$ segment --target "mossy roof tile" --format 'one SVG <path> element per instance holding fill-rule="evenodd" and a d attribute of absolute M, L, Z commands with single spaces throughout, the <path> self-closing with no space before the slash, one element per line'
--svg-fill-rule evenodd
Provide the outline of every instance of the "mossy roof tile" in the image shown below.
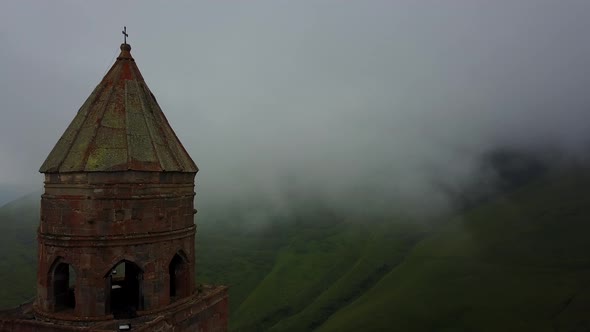
<path fill-rule="evenodd" d="M 169 172 L 197 172 L 198 168 L 186 151 L 170 126 L 165 116 L 143 78 L 130 52 L 131 48 L 128 44 L 122 44 L 119 57 L 80 109 L 41 167 L 39 172 L 46 173 L 126 171 L 127 170 Z"/>

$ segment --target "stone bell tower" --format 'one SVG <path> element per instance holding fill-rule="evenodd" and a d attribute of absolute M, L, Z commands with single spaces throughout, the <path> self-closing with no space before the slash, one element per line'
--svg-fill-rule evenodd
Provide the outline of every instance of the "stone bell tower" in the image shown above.
<path fill-rule="evenodd" d="M 130 324 L 133 330 L 186 331 L 223 331 L 227 329 L 227 288 L 223 286 L 195 287 L 195 268 L 194 179 L 198 169 L 170 126 L 156 99 L 146 84 L 130 52 L 131 46 L 125 42 L 116 61 L 80 109 L 41 167 L 40 172 L 45 174 L 45 189 L 41 202 L 41 219 L 38 231 L 38 261 L 37 298 L 29 309 L 31 331 L 61 331 L 58 327 L 85 327 L 91 330 L 116 330 L 117 324 Z M 15 331 L 27 330 L 26 324 L 13 327 Z M 7 321 L 0 320 L 0 328 L 9 326 Z M 44 324 L 51 324 L 52 329 L 47 328 Z"/>

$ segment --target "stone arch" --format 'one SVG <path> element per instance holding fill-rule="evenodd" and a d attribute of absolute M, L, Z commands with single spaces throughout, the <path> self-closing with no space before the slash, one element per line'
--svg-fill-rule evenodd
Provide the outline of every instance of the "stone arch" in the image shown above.
<path fill-rule="evenodd" d="M 49 310 L 54 312 L 70 310 L 75 310 L 76 302 L 76 278 L 77 274 L 75 269 L 62 255 L 55 258 L 48 271 L 47 279 L 48 281 L 47 290 Z"/>
<path fill-rule="evenodd" d="M 187 257 L 183 250 L 178 250 L 172 257 L 168 265 L 169 281 L 169 289 L 170 303 L 190 295 L 190 265 Z"/>
<path fill-rule="evenodd" d="M 124 261 L 126 262 L 130 262 L 136 265 L 143 271 L 145 270 L 144 262 L 140 260 L 132 254 L 127 254 L 115 256 L 110 256 L 112 257 L 107 263 L 103 263 L 101 271 L 97 269 L 95 273 L 97 277 L 99 276 L 103 277 L 108 275 L 114 269 L 112 268 Z"/>
<path fill-rule="evenodd" d="M 143 309 L 143 271 L 137 263 L 127 259 L 121 259 L 112 265 L 104 275 L 105 281 L 105 310 L 106 314 L 112 314 L 117 318 L 130 318 L 136 316 L 136 311 Z"/>

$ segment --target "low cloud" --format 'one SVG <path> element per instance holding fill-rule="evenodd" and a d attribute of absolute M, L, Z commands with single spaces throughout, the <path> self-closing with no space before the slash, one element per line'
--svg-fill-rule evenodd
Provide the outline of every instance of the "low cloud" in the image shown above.
<path fill-rule="evenodd" d="M 125 9 L 126 4 L 104 2 L 92 8 L 57 3 L 47 6 L 41 15 L 36 4 L 23 2 L 1 12 L 0 31 L 13 32 L 0 35 L 5 50 L 0 56 L 3 66 L 0 78 L 0 104 L 5 116 L 0 125 L 1 184 L 19 183 L 32 188 L 42 182 L 35 172 L 107 67 L 118 47 L 118 29 L 110 22 L 127 22 L 133 53 L 147 81 L 176 132 L 201 169 L 197 177 L 198 205 L 204 214 L 213 206 L 247 205 L 256 200 L 264 201 L 263 208 L 278 214 L 288 211 L 294 196 L 305 196 L 345 211 L 361 211 L 369 206 L 394 207 L 419 214 L 442 211 L 452 204 L 449 194 L 479 183 L 493 183 L 495 176 L 481 165 L 481 157 L 498 147 L 540 151 L 557 150 L 581 160 L 588 156 L 590 88 L 590 47 L 585 33 L 590 27 L 590 3 L 578 1 L 520 1 L 516 3 L 465 1 L 274 2 L 222 3 L 214 1 L 188 5 L 169 4 L 164 8 L 154 2 Z M 23 27 L 19 18 L 25 14 L 31 23 Z M 265 218 L 253 212 L 253 219 Z"/>

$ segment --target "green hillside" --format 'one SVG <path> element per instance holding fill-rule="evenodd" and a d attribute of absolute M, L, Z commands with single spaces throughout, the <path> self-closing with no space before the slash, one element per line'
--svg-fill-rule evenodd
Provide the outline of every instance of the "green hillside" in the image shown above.
<path fill-rule="evenodd" d="M 0 279 L 8 286 L 0 288 L 0 308 L 17 305 L 29 299 L 35 295 L 37 247 L 36 242 L 36 233 L 39 217 L 39 207 L 40 193 L 33 193 L 0 207 L 0 252 L 1 256 L 0 263 Z"/>
<path fill-rule="evenodd" d="M 386 223 L 366 222 L 362 231 L 355 223 L 340 227 L 335 233 L 323 237 L 320 247 L 301 233 L 294 237 L 293 242 L 281 251 L 273 269 L 234 313 L 232 327 L 241 330 L 256 330 L 262 328 L 280 331 L 320 330 L 325 331 L 397 330 L 402 331 L 587 331 L 590 327 L 590 241 L 586 238 L 590 232 L 590 175 L 584 170 L 563 175 L 546 177 L 449 220 L 433 226 L 425 236 L 420 228 L 409 226 L 401 229 L 399 221 L 391 220 Z M 417 244 L 413 240 L 423 237 Z"/>
<path fill-rule="evenodd" d="M 418 244 L 401 264 L 356 301 L 334 315 L 321 327 L 319 331 L 374 330 L 395 327 L 402 331 L 583 331 L 590 329 L 590 242 L 587 237 L 590 232 L 590 177 L 587 172 L 577 172 L 564 176 L 547 178 L 471 211 L 457 218 Z"/>
<path fill-rule="evenodd" d="M 248 214 L 241 207 L 229 212 L 210 210 L 198 216 L 197 255 L 198 283 L 221 283 L 230 285 L 231 329 L 237 331 L 349 331 L 382 330 L 407 331 L 590 331 L 590 240 L 590 172 L 586 170 L 569 170 L 541 176 L 502 195 L 495 196 L 455 216 L 426 223 L 395 215 L 375 217 L 346 217 L 307 202 L 303 203 L 286 216 L 274 216 L 263 226 L 252 227 L 241 216 Z M 0 208 L 0 244 L 4 258 L 0 267 L 0 278 L 15 287 L 5 287 L 0 296 L 0 306 L 14 305 L 34 294 L 35 266 L 35 236 L 38 208 L 22 201 Z"/>
<path fill-rule="evenodd" d="M 290 243 L 282 249 L 272 270 L 251 293 L 232 316 L 231 327 L 242 330 L 258 330 L 262 329 L 303 331 L 317 328 L 332 315 L 370 289 L 382 278 L 403 261 L 408 251 L 425 233 L 419 224 L 407 222 L 374 221 L 369 226 L 362 220 L 346 220 L 328 227 L 316 227 L 308 225 L 292 237 Z"/>

